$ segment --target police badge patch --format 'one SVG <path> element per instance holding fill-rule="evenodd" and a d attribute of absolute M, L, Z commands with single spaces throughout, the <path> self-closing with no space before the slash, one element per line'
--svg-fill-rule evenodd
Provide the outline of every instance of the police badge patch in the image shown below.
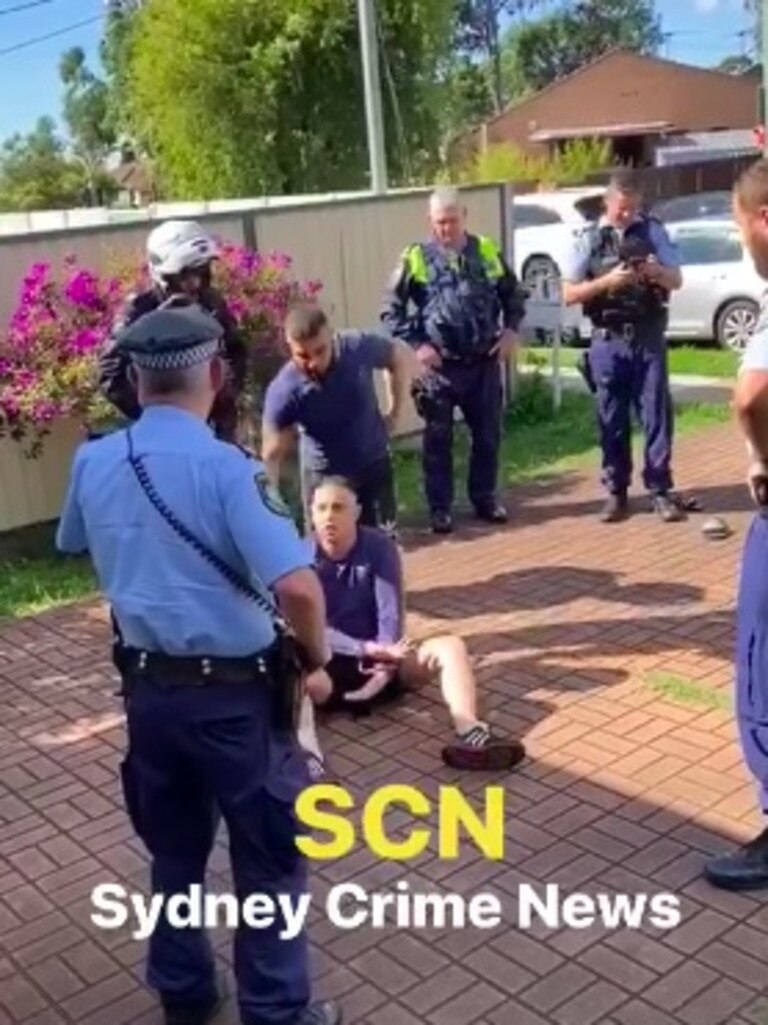
<path fill-rule="evenodd" d="M 272 486 L 266 474 L 262 472 L 255 475 L 255 482 L 261 498 L 264 504 L 270 511 L 279 516 L 291 518 L 291 514 L 290 510 L 281 497 L 277 489 Z"/>

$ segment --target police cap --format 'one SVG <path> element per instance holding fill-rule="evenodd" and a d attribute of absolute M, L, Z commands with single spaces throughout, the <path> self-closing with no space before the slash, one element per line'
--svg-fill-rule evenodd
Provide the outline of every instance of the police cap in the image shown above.
<path fill-rule="evenodd" d="M 143 315 L 123 330 L 119 335 L 118 344 L 120 350 L 126 353 L 138 367 L 149 370 L 180 370 L 191 367 L 209 360 L 219 351 L 224 328 L 215 317 L 198 305 L 191 304 L 186 306 L 162 308 Z"/>

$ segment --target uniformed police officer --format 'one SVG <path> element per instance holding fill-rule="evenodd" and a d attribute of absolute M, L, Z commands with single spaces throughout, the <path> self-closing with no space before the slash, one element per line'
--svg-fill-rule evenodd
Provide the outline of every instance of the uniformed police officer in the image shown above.
<path fill-rule="evenodd" d="M 747 446 L 749 457 L 748 482 L 757 510 L 745 541 L 737 603 L 736 684 L 736 713 L 745 761 L 756 780 L 761 811 L 768 816 L 768 293 L 755 330 L 744 355 L 734 394 L 734 406 Z M 768 160 L 762 159 L 744 172 L 734 189 L 734 213 L 758 273 L 768 281 Z M 731 854 L 713 859 L 706 867 L 706 877 L 716 886 L 734 890 L 744 890 L 768 887 L 768 817 L 766 827 L 756 838 Z"/>
<path fill-rule="evenodd" d="M 153 892 L 188 894 L 192 884 L 203 884 L 220 811 L 227 823 L 235 893 L 242 903 L 250 894 L 287 895 L 294 901 L 306 890 L 305 865 L 295 843 L 294 800 L 309 780 L 307 762 L 297 745 L 289 699 L 297 677 L 289 672 L 284 616 L 291 625 L 310 671 L 328 662 L 323 594 L 291 519 L 269 490 L 262 466 L 239 447 L 217 440 L 206 421 L 225 374 L 219 354 L 222 327 L 210 314 L 197 306 L 149 312 L 124 332 L 119 343 L 133 360 L 141 417 L 133 426 L 84 445 L 76 454 L 57 536 L 58 547 L 65 552 L 90 551 L 102 589 L 111 603 L 117 636 L 113 657 L 122 677 L 129 747 L 121 769 L 127 812 L 151 856 Z M 236 931 L 234 965 L 243 1025 L 328 1025 L 342 1020 L 334 1004 L 311 1004 L 306 937 L 278 938 L 285 921 L 279 912 L 273 925 L 253 931 L 244 923 Z M 147 980 L 160 994 L 167 1025 L 202 1025 L 213 1017 L 221 1001 L 208 940 L 200 928 L 176 929 L 162 917 L 150 940 Z"/>
<path fill-rule="evenodd" d="M 100 357 L 100 385 L 107 399 L 128 419 L 135 420 L 141 412 L 136 393 L 127 371 L 131 362 L 117 344 L 122 330 L 140 317 L 164 305 L 198 303 L 216 316 L 223 328 L 223 343 L 228 371 L 227 378 L 216 397 L 211 414 L 211 421 L 219 438 L 236 442 L 238 422 L 237 398 L 244 385 L 246 369 L 246 347 L 238 331 L 236 321 L 221 293 L 212 286 L 212 265 L 218 256 L 218 248 L 213 238 L 196 222 L 171 219 L 152 230 L 147 241 L 147 261 L 153 284 L 150 289 L 130 295 L 119 315 Z"/>
<path fill-rule="evenodd" d="M 478 517 L 490 523 L 504 523 L 508 515 L 497 499 L 498 460 L 501 436 L 502 390 L 500 362 L 513 353 L 524 309 L 521 290 L 497 245 L 489 238 L 466 233 L 466 209 L 456 189 L 437 189 L 429 200 L 433 239 L 406 247 L 389 289 L 382 319 L 392 333 L 413 345 L 422 371 L 412 390 L 416 408 L 425 423 L 423 443 L 423 470 L 433 532 L 448 533 L 453 529 L 451 513 L 454 494 L 452 455 L 454 411 L 458 406 L 472 435 L 468 488 L 469 496 Z"/>
<path fill-rule="evenodd" d="M 604 218 L 575 239 L 562 267 L 564 300 L 567 305 L 581 305 L 594 330 L 587 365 L 587 377 L 596 393 L 603 465 L 602 482 L 609 495 L 601 516 L 606 523 L 622 520 L 628 513 L 628 491 L 632 477 L 631 418 L 633 409 L 641 421 L 645 436 L 644 483 L 656 512 L 665 522 L 680 520 L 684 513 L 682 500 L 674 494 L 671 467 L 673 428 L 673 407 L 669 384 L 665 334 L 669 293 L 683 285 L 679 256 L 662 223 L 642 210 L 642 194 L 628 171 L 614 174 L 606 192 Z"/>

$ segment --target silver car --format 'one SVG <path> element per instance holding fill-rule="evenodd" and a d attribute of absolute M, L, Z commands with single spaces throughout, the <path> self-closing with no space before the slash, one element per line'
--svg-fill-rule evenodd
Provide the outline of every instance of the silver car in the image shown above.
<path fill-rule="evenodd" d="M 667 336 L 672 339 L 697 340 L 715 340 L 723 347 L 740 351 L 744 349 L 756 324 L 760 300 L 767 285 L 757 274 L 751 258 L 741 242 L 739 231 L 733 220 L 708 218 L 667 224 L 667 230 L 679 249 L 683 267 L 683 287 L 672 294 L 669 310 L 669 324 Z"/>

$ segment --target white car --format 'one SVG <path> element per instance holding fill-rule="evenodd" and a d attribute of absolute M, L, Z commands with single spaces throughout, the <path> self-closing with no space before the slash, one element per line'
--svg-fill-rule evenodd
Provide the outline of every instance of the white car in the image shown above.
<path fill-rule="evenodd" d="M 525 194 L 514 197 L 512 207 L 513 244 L 514 248 L 514 268 L 519 280 L 532 289 L 540 288 L 543 282 L 555 283 L 559 281 L 563 257 L 571 247 L 575 235 L 587 225 L 600 219 L 605 188 L 564 188 L 556 191 Z"/>
<path fill-rule="evenodd" d="M 750 256 L 743 246 L 738 228 L 733 220 L 709 218 L 667 224 L 667 230 L 679 249 L 683 267 L 683 287 L 672 294 L 669 307 L 669 323 L 667 334 L 669 338 L 691 340 L 716 340 L 720 346 L 740 351 L 744 349 L 756 324 L 760 302 L 766 290 L 766 282 L 758 275 Z"/>

